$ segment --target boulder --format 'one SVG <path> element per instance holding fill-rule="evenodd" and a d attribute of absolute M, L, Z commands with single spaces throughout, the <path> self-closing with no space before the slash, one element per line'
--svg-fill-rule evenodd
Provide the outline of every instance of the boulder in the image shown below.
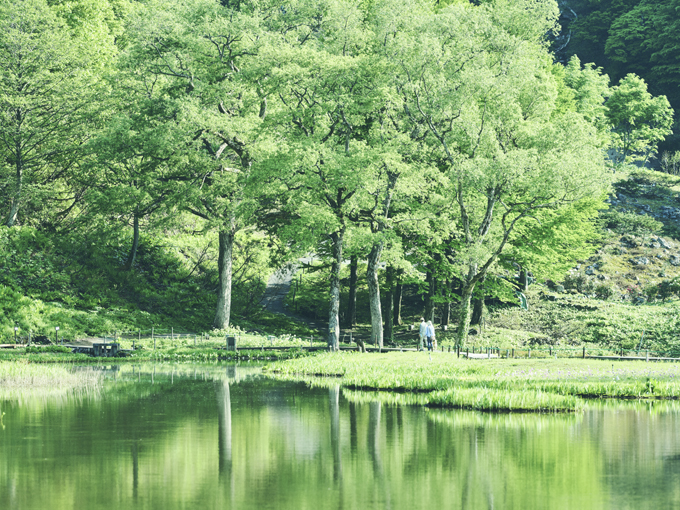
<path fill-rule="evenodd" d="M 632 263 L 632 264 L 637 266 L 644 265 L 648 265 L 650 261 L 647 257 L 641 256 L 639 257 L 635 257 L 628 260 Z"/>
<path fill-rule="evenodd" d="M 671 249 L 675 246 L 672 243 L 661 238 L 657 238 L 657 242 L 664 248 L 667 249 Z"/>

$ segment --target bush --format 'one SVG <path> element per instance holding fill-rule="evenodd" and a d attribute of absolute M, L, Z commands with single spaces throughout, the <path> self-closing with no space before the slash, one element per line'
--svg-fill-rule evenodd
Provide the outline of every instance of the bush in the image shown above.
<path fill-rule="evenodd" d="M 612 297 L 615 293 L 614 289 L 610 285 L 604 284 L 600 284 L 595 287 L 594 291 L 596 295 L 599 299 L 606 300 Z"/>
<path fill-rule="evenodd" d="M 589 293 L 593 291 L 593 283 L 582 273 L 577 273 L 575 274 L 567 274 L 564 280 L 563 284 L 566 290 L 574 289 L 581 293 Z"/>
<path fill-rule="evenodd" d="M 659 234 L 663 227 L 662 223 L 647 215 L 640 215 L 628 212 L 610 211 L 600 213 L 600 219 L 602 220 L 604 228 L 608 228 L 619 234 L 645 235 L 652 234 Z"/>
<path fill-rule="evenodd" d="M 664 302 L 669 298 L 680 294 L 680 278 L 675 278 L 671 280 L 666 279 L 656 285 L 653 285 L 645 288 L 645 292 L 649 300 L 660 300 Z"/>
<path fill-rule="evenodd" d="M 68 347 L 59 345 L 51 345 L 47 346 L 32 346 L 26 347 L 25 352 L 28 354 L 51 353 L 71 353 L 72 349 Z"/>

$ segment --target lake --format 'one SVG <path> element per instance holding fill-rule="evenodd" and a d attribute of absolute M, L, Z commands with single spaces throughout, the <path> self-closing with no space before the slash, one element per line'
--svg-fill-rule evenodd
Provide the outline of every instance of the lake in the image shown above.
<path fill-rule="evenodd" d="M 264 377 L 257 366 L 129 365 L 79 369 L 101 371 L 104 382 L 98 392 L 37 395 L 0 403 L 0 509 L 32 509 L 304 509 L 381 508 L 392 509 L 603 509 L 649 509 L 680 508 L 680 405 L 676 402 L 636 403 L 595 402 L 579 415 L 487 414 L 394 404 L 390 395 L 342 391 L 331 379 L 329 387 L 310 388 L 304 383 L 284 382 Z"/>

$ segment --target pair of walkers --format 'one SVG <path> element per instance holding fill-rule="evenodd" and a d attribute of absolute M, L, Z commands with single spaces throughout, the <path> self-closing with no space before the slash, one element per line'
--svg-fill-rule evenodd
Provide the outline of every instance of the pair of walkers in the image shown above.
<path fill-rule="evenodd" d="M 419 350 L 424 350 L 424 341 L 426 341 L 426 344 L 429 351 L 435 350 L 437 347 L 435 334 L 434 327 L 431 321 L 425 322 L 424 318 L 421 317 L 421 321 L 419 329 L 420 343 Z"/>

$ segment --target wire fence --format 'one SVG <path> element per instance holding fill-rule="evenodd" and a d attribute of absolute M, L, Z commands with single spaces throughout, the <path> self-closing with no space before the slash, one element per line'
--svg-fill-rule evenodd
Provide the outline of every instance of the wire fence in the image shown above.
<path fill-rule="evenodd" d="M 163 349 L 185 347 L 210 348 L 228 348 L 229 338 L 235 339 L 236 348 L 282 349 L 308 347 L 322 348 L 326 346 L 326 339 L 320 336 L 268 335 L 253 333 L 236 332 L 232 334 L 216 335 L 206 332 L 197 333 L 171 329 L 165 330 L 155 328 L 151 330 L 121 331 L 109 336 L 100 337 L 96 339 L 104 343 L 111 342 L 119 343 L 121 349 Z"/>
<path fill-rule="evenodd" d="M 485 357 L 490 358 L 520 359 L 575 358 L 636 360 L 657 361 L 680 361 L 675 352 L 669 352 L 644 349 L 634 349 L 608 348 L 595 346 L 567 347 L 542 347 L 538 348 L 524 347 L 517 348 L 483 347 L 472 346 L 461 348 L 451 344 L 447 346 L 443 345 L 436 350 L 443 352 L 455 353 L 458 357 L 481 358 Z"/>
<path fill-rule="evenodd" d="M 188 347 L 225 349 L 229 347 L 229 338 L 233 338 L 232 348 L 241 349 L 282 349 L 303 348 L 322 349 L 327 347 L 327 338 L 322 336 L 268 335 L 257 333 L 238 332 L 216 335 L 209 332 L 193 332 L 177 329 L 152 328 L 145 330 L 118 331 L 103 336 L 89 337 L 85 340 L 95 343 L 118 343 L 121 350 L 142 349 L 162 349 Z M 594 346 L 562 347 L 551 346 L 499 347 L 478 346 L 460 347 L 448 339 L 444 339 L 435 351 L 455 354 L 459 357 L 517 359 L 563 358 L 640 360 L 655 361 L 680 361 L 679 352 L 643 349 L 629 349 Z M 17 334 L 13 337 L 4 339 L 9 343 L 24 344 L 46 343 L 71 345 L 77 339 L 56 327 L 48 334 L 44 331 L 39 334 L 31 332 L 23 335 Z M 365 345 L 370 351 L 416 350 L 420 347 L 418 338 L 400 345 L 379 349 L 376 343 L 364 339 Z M 347 349 L 359 349 L 353 331 L 341 331 L 340 347 Z"/>

